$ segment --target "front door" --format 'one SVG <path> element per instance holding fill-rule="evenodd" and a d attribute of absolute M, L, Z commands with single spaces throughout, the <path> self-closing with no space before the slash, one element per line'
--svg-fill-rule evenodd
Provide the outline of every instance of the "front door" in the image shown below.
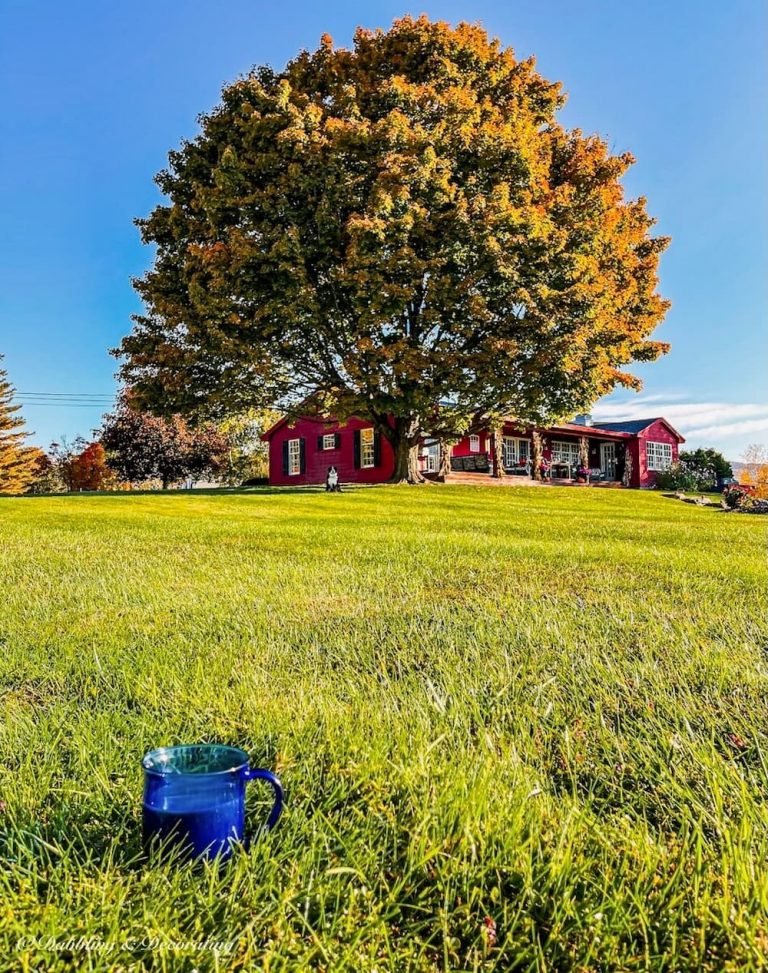
<path fill-rule="evenodd" d="M 615 443 L 602 443 L 600 448 L 601 452 L 601 468 L 605 479 L 611 481 L 616 480 L 616 448 Z"/>
<path fill-rule="evenodd" d="M 439 472 L 440 456 L 440 447 L 438 443 L 433 443 L 424 446 L 422 450 L 422 456 L 424 460 L 424 472 L 435 473 Z"/>

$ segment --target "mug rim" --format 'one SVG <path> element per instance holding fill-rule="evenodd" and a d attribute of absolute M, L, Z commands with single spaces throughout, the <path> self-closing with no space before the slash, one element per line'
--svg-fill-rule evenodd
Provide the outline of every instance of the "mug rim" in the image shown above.
<path fill-rule="evenodd" d="M 224 744 L 202 743 L 204 744 L 183 744 L 157 747 L 149 751 L 143 756 L 141 764 L 145 773 L 161 777 L 186 776 L 182 773 L 164 771 L 150 765 L 152 759 L 162 754 L 168 754 L 191 750 L 213 749 L 231 751 L 233 758 L 237 755 L 239 759 L 237 763 L 232 766 L 222 770 L 210 771 L 195 774 L 196 777 L 207 777 L 231 774 L 248 766 L 249 762 L 248 754 L 240 748 Z"/>

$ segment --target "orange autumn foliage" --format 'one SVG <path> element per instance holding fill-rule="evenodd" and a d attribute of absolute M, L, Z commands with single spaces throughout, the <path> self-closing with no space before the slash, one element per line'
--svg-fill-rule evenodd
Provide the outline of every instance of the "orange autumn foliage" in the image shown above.
<path fill-rule="evenodd" d="M 108 466 L 104 447 L 98 442 L 91 442 L 81 452 L 72 456 L 68 461 L 68 467 L 66 479 L 69 489 L 74 492 L 85 491 L 96 491 L 110 488 L 115 482 L 115 476 Z"/>
<path fill-rule="evenodd" d="M 560 84 L 541 77 L 532 58 L 521 60 L 477 25 L 433 22 L 425 16 L 396 20 L 389 31 L 357 29 L 352 49 L 336 48 L 326 34 L 317 50 L 302 52 L 281 71 L 262 66 L 224 89 L 219 107 L 201 119 L 200 135 L 170 154 L 170 166 L 157 177 L 167 201 L 140 223 L 144 242 L 157 246 L 155 265 L 136 285 L 147 309 L 121 347 L 123 377 L 139 405 L 166 414 L 222 413 L 260 406 L 292 407 L 309 396 L 319 411 L 366 416 L 393 445 L 397 479 L 414 473 L 410 460 L 423 433 L 452 437 L 503 414 L 545 423 L 582 411 L 617 385 L 640 387 L 626 365 L 655 359 L 668 348 L 651 336 L 669 306 L 657 291 L 659 257 L 669 241 L 654 234 L 644 198 L 627 199 L 620 181 L 634 160 L 628 152 L 613 156 L 604 138 L 564 128 L 557 115 L 565 100 Z"/>

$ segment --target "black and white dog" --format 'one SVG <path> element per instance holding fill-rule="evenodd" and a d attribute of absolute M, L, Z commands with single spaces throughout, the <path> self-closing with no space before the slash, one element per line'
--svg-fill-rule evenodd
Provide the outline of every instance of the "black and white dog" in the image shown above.
<path fill-rule="evenodd" d="M 335 466 L 329 466 L 326 479 L 326 492 L 341 492 L 341 485 L 339 481 L 339 475 Z"/>

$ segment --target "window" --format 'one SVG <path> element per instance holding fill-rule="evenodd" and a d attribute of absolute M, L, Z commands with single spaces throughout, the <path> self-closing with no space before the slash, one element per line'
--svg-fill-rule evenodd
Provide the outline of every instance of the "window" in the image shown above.
<path fill-rule="evenodd" d="M 288 475 L 298 475 L 301 471 L 301 440 L 297 438 L 288 441 Z"/>
<path fill-rule="evenodd" d="M 672 448 L 671 444 L 651 441 L 647 441 L 646 446 L 647 469 L 650 471 L 662 471 L 668 469 L 672 463 Z"/>
<path fill-rule="evenodd" d="M 552 463 L 569 465 L 574 467 L 579 465 L 579 445 L 577 442 L 557 441 L 553 441 L 552 446 L 552 454 L 551 459 Z"/>
<path fill-rule="evenodd" d="M 322 450 L 326 451 L 328 450 L 332 450 L 336 448 L 336 437 L 334 433 L 329 434 L 324 434 L 322 438 Z"/>
<path fill-rule="evenodd" d="M 370 427 L 365 429 L 360 430 L 360 462 L 361 468 L 371 468 L 375 466 L 374 428 Z"/>
<path fill-rule="evenodd" d="M 531 452 L 531 444 L 529 440 L 505 436 L 503 439 L 503 463 L 505 468 L 512 467 L 520 463 L 524 463 L 530 458 Z"/>
<path fill-rule="evenodd" d="M 480 435 L 470 435 L 469 440 L 469 446 L 470 452 L 475 453 L 480 453 Z"/>
<path fill-rule="evenodd" d="M 425 442 L 422 447 L 421 454 L 423 461 L 423 468 L 425 472 L 435 473 L 439 471 L 440 459 L 440 448 L 439 443 L 431 442 Z"/>

